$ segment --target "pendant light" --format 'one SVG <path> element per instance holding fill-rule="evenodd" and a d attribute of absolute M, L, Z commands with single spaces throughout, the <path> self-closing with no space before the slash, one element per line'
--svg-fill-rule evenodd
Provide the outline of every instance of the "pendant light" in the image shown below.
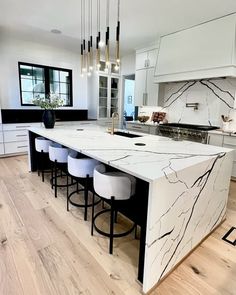
<path fill-rule="evenodd" d="M 109 16 L 110 4 L 109 6 L 110 0 L 106 0 L 106 27 L 105 44 L 105 60 L 106 66 L 108 69 L 110 62 L 110 51 L 109 44 L 110 46 L 109 41 L 110 35 L 109 20 Z"/>
<path fill-rule="evenodd" d="M 101 39 L 100 24 L 100 0 L 97 0 L 97 29 L 96 46 L 96 66 L 97 70 L 99 70 L 101 66 L 100 61 L 100 43 Z"/>
<path fill-rule="evenodd" d="M 117 19 L 116 36 L 116 61 L 115 70 L 118 71 L 120 66 L 120 0 L 116 0 L 118 1 L 117 12 Z"/>
<path fill-rule="evenodd" d="M 100 21 L 101 17 L 101 0 L 81 0 L 81 35 L 80 33 L 81 41 L 81 77 L 86 73 L 90 77 L 94 69 L 100 70 L 101 66 L 101 52 L 102 48 L 101 31 L 101 25 Z M 110 66 L 110 4 L 110 0 L 103 0 L 106 1 L 106 20 L 105 43 L 105 71 L 107 72 Z M 118 71 L 120 66 L 120 0 L 117 0 L 117 16 L 116 33 L 115 56 L 115 70 Z M 96 10 L 97 8 L 97 19 L 96 38 L 93 37 L 93 1 L 97 1 Z M 95 66 L 94 63 L 94 56 L 95 58 Z"/>

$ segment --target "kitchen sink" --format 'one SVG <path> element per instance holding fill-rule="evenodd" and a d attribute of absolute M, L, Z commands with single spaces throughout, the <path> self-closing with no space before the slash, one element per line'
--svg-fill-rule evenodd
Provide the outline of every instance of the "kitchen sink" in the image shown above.
<path fill-rule="evenodd" d="M 142 135 L 138 135 L 130 133 L 123 132 L 119 131 L 115 131 L 117 132 L 114 132 L 114 136 L 115 135 L 131 138 L 142 137 Z"/>

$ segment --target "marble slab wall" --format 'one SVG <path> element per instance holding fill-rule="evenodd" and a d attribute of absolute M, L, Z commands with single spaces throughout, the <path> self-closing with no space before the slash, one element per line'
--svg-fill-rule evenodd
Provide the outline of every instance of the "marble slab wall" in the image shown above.
<path fill-rule="evenodd" d="M 162 85 L 164 88 L 162 96 L 159 101 L 166 111 L 168 115 L 167 117 L 170 123 L 171 122 L 211 125 L 222 126 L 221 115 L 229 115 L 234 106 L 236 87 L 236 78 L 218 78 L 216 79 L 208 79 L 168 83 Z M 198 111 L 192 108 L 187 108 L 185 103 L 199 103 Z"/>

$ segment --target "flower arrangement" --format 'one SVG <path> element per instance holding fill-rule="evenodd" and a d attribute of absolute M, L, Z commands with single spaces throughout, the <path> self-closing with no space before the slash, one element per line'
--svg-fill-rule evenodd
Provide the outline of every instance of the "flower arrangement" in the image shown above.
<path fill-rule="evenodd" d="M 58 95 L 54 93 L 49 93 L 51 94 L 46 95 L 46 97 L 42 98 L 39 97 L 39 95 L 32 101 L 34 105 L 41 107 L 43 109 L 47 110 L 51 110 L 57 108 L 61 106 L 63 106 L 63 101 Z"/>

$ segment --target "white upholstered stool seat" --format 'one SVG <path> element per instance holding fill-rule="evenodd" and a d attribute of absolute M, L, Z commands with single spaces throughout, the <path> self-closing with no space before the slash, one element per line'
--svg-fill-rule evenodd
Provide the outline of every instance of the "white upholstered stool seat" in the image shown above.
<path fill-rule="evenodd" d="M 93 227 L 99 233 L 110 238 L 109 253 L 112 254 L 113 252 L 113 238 L 120 237 L 124 236 L 132 232 L 136 225 L 135 223 L 128 231 L 121 233 L 114 233 L 114 226 L 115 212 L 119 210 L 119 203 L 127 201 L 135 194 L 136 180 L 134 177 L 126 173 L 120 172 L 107 172 L 105 165 L 101 164 L 96 166 L 94 170 L 94 190 L 97 195 L 101 198 L 109 201 L 110 209 L 106 209 L 99 212 L 94 215 L 94 205 L 92 208 L 92 216 L 91 233 L 93 236 Z M 110 212 L 110 232 L 108 233 L 103 231 L 96 226 L 95 222 L 96 218 L 106 212 Z M 93 199 L 94 202 L 94 196 Z"/>
<path fill-rule="evenodd" d="M 42 180 L 44 183 L 44 173 L 47 172 L 51 172 L 45 170 L 46 163 L 44 163 L 48 160 L 48 156 L 46 160 L 45 154 L 48 154 L 49 152 L 49 147 L 51 143 L 52 145 L 52 141 L 47 139 L 43 137 L 36 137 L 35 140 L 35 149 L 37 152 L 37 168 L 38 174 L 42 173 Z"/>
<path fill-rule="evenodd" d="M 78 155 L 74 153 L 70 153 L 68 157 L 68 171 L 70 176 L 74 177 L 76 181 L 82 185 L 84 187 L 81 189 L 77 189 L 69 194 L 69 192 L 67 189 L 67 209 L 69 212 L 69 203 L 70 203 L 75 206 L 84 208 L 84 220 L 87 220 L 87 209 L 92 206 L 92 204 L 88 204 L 88 193 L 89 191 L 93 192 L 93 179 L 94 169 L 99 163 L 97 160 L 86 157 L 80 156 L 82 157 L 77 157 Z M 72 195 L 73 195 L 80 192 L 80 191 L 84 191 L 84 203 L 81 204 L 73 202 L 71 199 Z"/>
<path fill-rule="evenodd" d="M 51 174 L 51 184 L 52 188 L 55 188 L 55 197 L 57 197 L 57 188 L 60 187 L 66 187 L 70 186 L 74 184 L 72 180 L 69 184 L 68 179 L 66 184 L 58 184 L 58 170 L 60 170 L 60 176 L 67 176 L 67 165 L 68 159 L 69 149 L 57 143 L 51 143 L 49 147 L 49 158 L 53 164 L 52 163 Z"/>

